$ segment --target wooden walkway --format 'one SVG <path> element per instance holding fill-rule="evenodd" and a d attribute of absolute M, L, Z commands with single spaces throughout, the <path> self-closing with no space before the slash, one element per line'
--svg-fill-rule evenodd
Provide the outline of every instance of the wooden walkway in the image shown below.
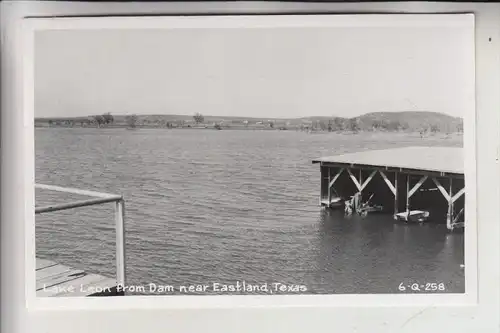
<path fill-rule="evenodd" d="M 73 297 L 78 296 L 82 297 L 91 296 L 118 296 L 124 294 L 117 291 L 117 283 L 116 279 L 106 277 L 71 268 L 50 260 L 36 258 L 36 292 L 37 297 Z"/>

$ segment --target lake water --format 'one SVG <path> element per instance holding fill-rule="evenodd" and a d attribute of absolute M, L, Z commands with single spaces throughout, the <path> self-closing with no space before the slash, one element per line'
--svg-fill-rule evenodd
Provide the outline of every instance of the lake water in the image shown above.
<path fill-rule="evenodd" d="M 237 131 L 140 129 L 142 130 L 104 129 L 36 129 L 36 182 L 41 183 L 123 194 L 126 200 L 126 229 L 127 273 L 129 285 L 146 285 L 150 283 L 174 285 L 245 282 L 258 284 L 279 282 L 307 286 L 307 293 L 397 293 L 400 283 L 443 283 L 447 292 L 464 292 L 464 273 L 460 266 L 463 262 L 464 252 L 463 233 L 448 233 L 444 225 L 406 225 L 396 222 L 389 216 L 371 215 L 364 219 L 358 218 L 345 219 L 342 213 L 321 210 L 318 204 L 320 181 L 319 165 L 311 165 L 312 158 L 347 152 L 414 145 L 432 146 L 436 145 L 461 146 L 461 139 L 425 138 L 407 135 L 371 135 L 313 134 L 291 131 Z M 109 276 L 115 275 L 114 251 L 115 247 L 113 204 L 109 204 L 41 215 L 36 218 L 37 256 L 54 260 L 70 266 Z M 36 206 L 81 198 L 76 196 L 36 190 Z"/>

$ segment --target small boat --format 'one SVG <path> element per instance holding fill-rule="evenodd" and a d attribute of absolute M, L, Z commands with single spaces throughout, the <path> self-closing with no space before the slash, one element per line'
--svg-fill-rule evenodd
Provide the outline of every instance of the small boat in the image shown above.
<path fill-rule="evenodd" d="M 363 217 L 367 217 L 368 213 L 377 212 L 381 212 L 385 209 L 382 205 L 374 204 L 369 203 L 373 197 L 373 193 L 368 200 L 364 202 L 360 202 L 361 198 L 361 193 L 357 193 L 350 198 L 352 199 L 344 201 L 345 207 L 344 211 L 347 216 L 351 216 L 354 212 Z"/>
<path fill-rule="evenodd" d="M 328 208 L 335 209 L 343 206 L 344 202 L 345 201 L 341 198 L 336 196 L 332 196 L 330 199 L 330 203 L 327 198 L 323 198 L 321 201 L 321 205 Z"/>
<path fill-rule="evenodd" d="M 382 212 L 384 208 L 383 207 L 382 205 L 372 204 L 370 203 L 374 195 L 373 193 L 366 202 L 361 203 L 357 209 L 357 213 L 363 217 L 367 217 L 368 213 L 378 212 Z"/>
<path fill-rule="evenodd" d="M 332 197 L 330 204 L 329 203 L 329 208 L 335 208 L 342 207 L 343 203 L 343 200 L 341 198 L 337 197 L 333 198 Z"/>
<path fill-rule="evenodd" d="M 395 218 L 402 221 L 409 222 L 417 222 L 421 223 L 427 221 L 428 217 L 429 219 L 430 213 L 427 211 L 417 210 L 413 210 L 408 212 L 403 212 L 395 214 Z"/>
<path fill-rule="evenodd" d="M 381 205 L 367 205 L 359 208 L 359 212 L 364 212 L 368 213 L 375 212 L 382 212 L 383 210 L 383 206 Z"/>

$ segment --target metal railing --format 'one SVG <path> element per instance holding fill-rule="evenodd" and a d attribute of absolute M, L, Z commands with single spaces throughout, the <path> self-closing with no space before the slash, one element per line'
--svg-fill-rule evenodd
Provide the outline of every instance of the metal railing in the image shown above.
<path fill-rule="evenodd" d="M 125 286 L 126 275 L 125 258 L 125 228 L 124 224 L 125 218 L 125 202 L 122 195 L 111 194 L 63 187 L 41 184 L 35 184 L 35 188 L 45 190 L 74 194 L 91 197 L 91 199 L 82 200 L 40 207 L 35 207 L 35 214 L 47 213 L 70 209 L 115 202 L 115 221 L 116 243 L 116 277 L 118 285 Z"/>

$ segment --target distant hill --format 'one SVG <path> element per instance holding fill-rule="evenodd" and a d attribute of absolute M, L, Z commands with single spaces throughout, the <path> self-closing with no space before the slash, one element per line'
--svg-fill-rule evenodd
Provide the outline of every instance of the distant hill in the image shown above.
<path fill-rule="evenodd" d="M 330 129 L 334 131 L 341 130 L 378 130 L 437 131 L 456 132 L 461 130 L 463 126 L 463 122 L 462 118 L 450 116 L 442 113 L 422 111 L 409 111 L 405 112 L 374 112 L 351 118 L 337 117 L 315 116 L 299 118 L 264 118 L 246 117 L 204 116 L 203 124 L 223 123 L 230 128 L 231 124 L 236 126 L 244 124 L 249 125 L 267 124 L 272 122 L 277 127 L 294 127 L 303 126 L 325 130 Z M 137 125 L 152 124 L 181 123 L 195 123 L 192 115 L 170 115 L 137 115 Z M 88 121 L 92 116 L 87 117 L 61 118 L 36 118 L 34 123 L 58 123 L 68 121 L 76 123 Z M 127 115 L 113 115 L 113 124 L 118 125 L 125 125 L 127 122 Z"/>
<path fill-rule="evenodd" d="M 445 114 L 434 112 L 413 111 L 409 112 L 383 112 L 369 113 L 356 118 L 362 130 L 383 125 L 391 127 L 398 125 L 404 129 L 412 130 L 431 129 L 436 128 L 440 131 L 453 132 L 457 131 L 463 127 L 463 119 L 458 117 L 453 117 Z"/>
<path fill-rule="evenodd" d="M 336 123 L 338 127 L 346 128 L 355 127 L 360 130 L 386 129 L 387 130 L 408 130 L 412 131 L 429 130 L 433 129 L 438 131 L 455 132 L 460 130 L 463 126 L 463 119 L 459 117 L 455 117 L 436 112 L 418 111 L 407 111 L 405 112 L 374 112 L 351 118 L 339 117 L 322 117 L 318 116 L 299 118 L 302 122 L 329 124 Z"/>

